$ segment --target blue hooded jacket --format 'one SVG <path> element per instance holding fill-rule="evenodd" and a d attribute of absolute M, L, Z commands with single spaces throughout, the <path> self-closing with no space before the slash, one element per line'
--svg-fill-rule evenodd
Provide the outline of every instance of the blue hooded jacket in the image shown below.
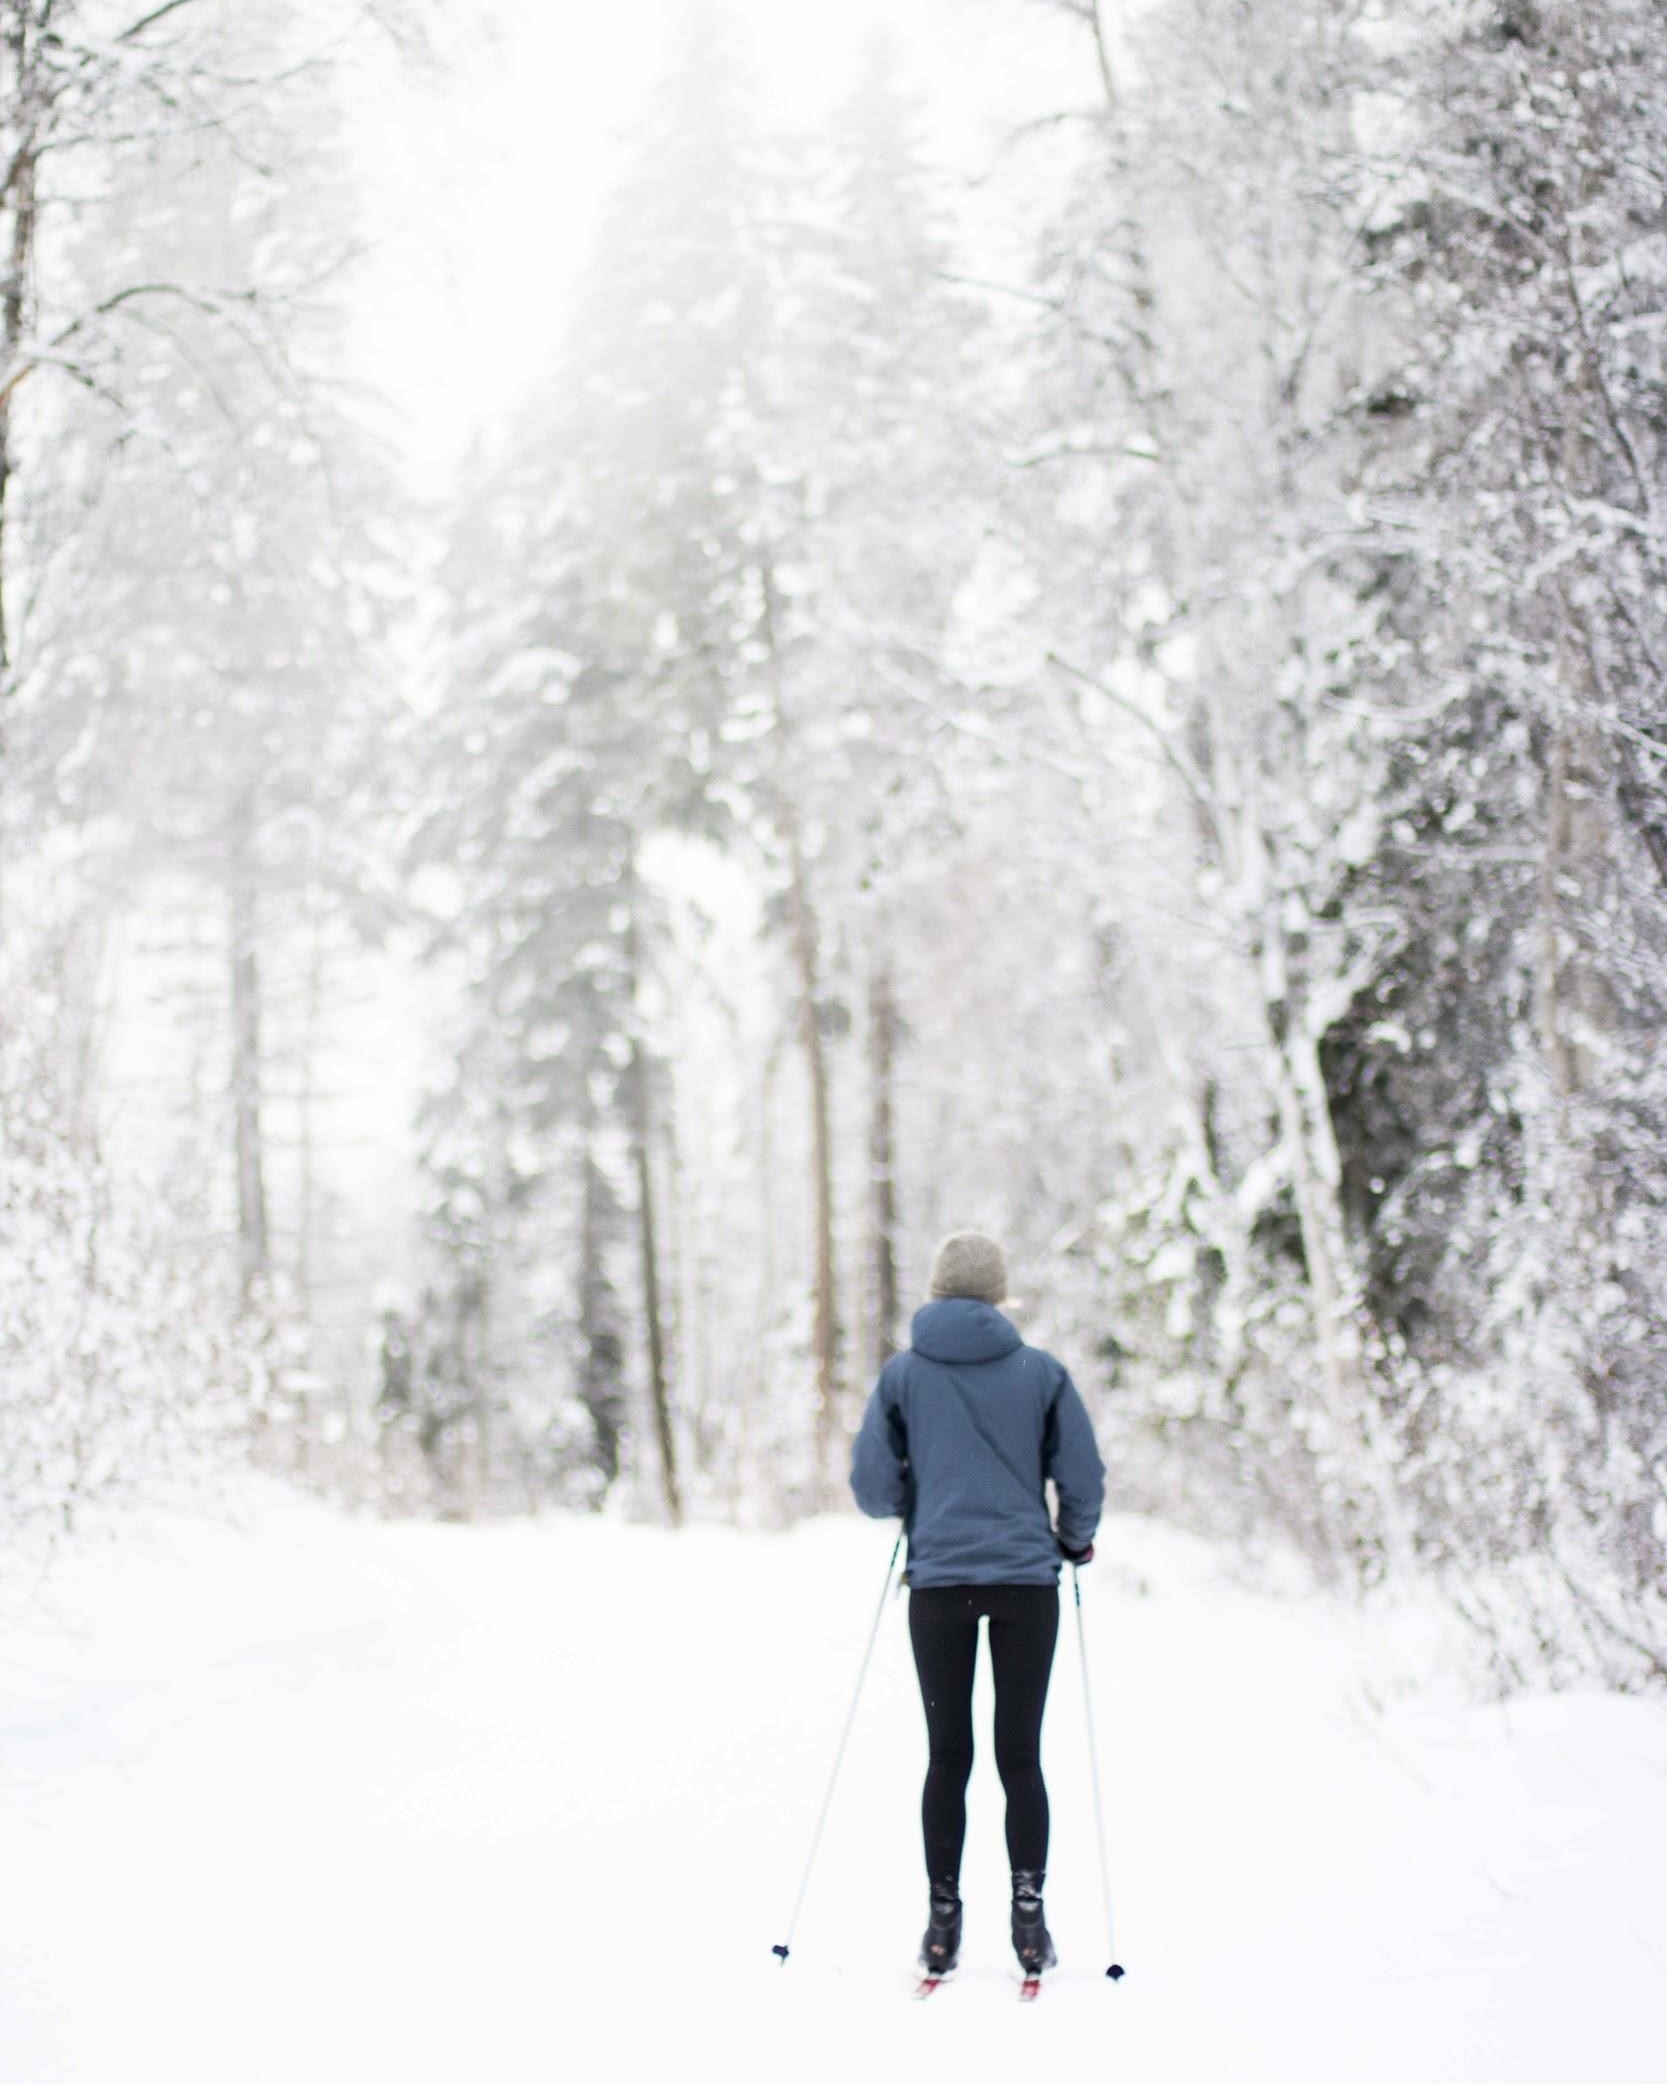
<path fill-rule="evenodd" d="M 920 1588 L 975 1584 L 1056 1584 L 1061 1561 L 1043 1486 L 1053 1480 L 1059 1499 L 1059 1535 L 1073 1550 L 1088 1546 L 1097 1529 L 1104 1498 L 1104 1469 L 1083 1403 L 1065 1368 L 1051 1354 L 1026 1345 L 1010 1321 L 989 1304 L 956 1297 L 930 1303 L 914 1314 L 910 1349 L 888 1359 L 873 1390 L 854 1447 L 851 1486 L 861 1510 L 877 1519 L 902 1515 L 909 1535 L 908 1582 Z"/>

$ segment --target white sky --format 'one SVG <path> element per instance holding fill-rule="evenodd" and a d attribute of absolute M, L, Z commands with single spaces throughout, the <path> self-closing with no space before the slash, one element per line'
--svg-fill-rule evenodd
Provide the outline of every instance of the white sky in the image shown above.
<path fill-rule="evenodd" d="M 404 419 L 409 462 L 418 489 L 439 490 L 474 431 L 489 424 L 532 380 L 561 321 L 563 302 L 636 113 L 658 77 L 681 0 L 475 0 L 485 32 L 468 38 L 454 26 L 443 66 L 421 77 L 387 68 L 365 78 L 349 119 L 365 182 L 367 227 L 377 252 L 361 279 L 353 346 L 366 376 L 390 397 Z M 1026 0 L 729 0 L 729 10 L 751 43 L 762 108 L 783 124 L 807 124 L 843 90 L 866 35 L 883 18 L 893 33 L 929 118 L 935 148 L 955 165 L 983 169 L 1000 137 L 1029 114 L 1086 98 L 1087 53 L 1062 19 Z"/>

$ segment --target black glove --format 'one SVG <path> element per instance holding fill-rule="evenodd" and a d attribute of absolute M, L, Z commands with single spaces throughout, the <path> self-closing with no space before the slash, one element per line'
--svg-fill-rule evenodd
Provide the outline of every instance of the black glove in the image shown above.
<path fill-rule="evenodd" d="M 1084 1565 L 1092 1561 L 1095 1553 L 1092 1541 L 1080 1549 L 1074 1548 L 1067 1544 L 1063 1537 L 1056 1533 L 1056 1542 L 1063 1557 L 1075 1566 Z"/>

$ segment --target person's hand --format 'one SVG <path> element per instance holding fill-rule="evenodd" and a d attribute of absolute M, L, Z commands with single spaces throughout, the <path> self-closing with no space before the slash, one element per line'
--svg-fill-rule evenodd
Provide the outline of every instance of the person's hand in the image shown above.
<path fill-rule="evenodd" d="M 1080 1549 L 1074 1549 L 1060 1536 L 1056 1535 L 1057 1544 L 1063 1557 L 1075 1566 L 1084 1565 L 1092 1561 L 1095 1553 L 1092 1541 Z"/>

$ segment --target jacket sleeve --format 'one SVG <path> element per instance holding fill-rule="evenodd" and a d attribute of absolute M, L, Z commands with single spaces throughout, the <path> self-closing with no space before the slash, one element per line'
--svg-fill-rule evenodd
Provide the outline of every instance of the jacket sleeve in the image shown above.
<path fill-rule="evenodd" d="M 1059 1504 L 1059 1537 L 1073 1549 L 1086 1548 L 1095 1538 L 1104 1502 L 1105 1473 L 1091 1423 L 1080 1395 L 1066 1370 L 1060 1367 L 1062 1382 L 1052 1408 L 1048 1430 L 1045 1474 L 1056 1486 Z"/>
<path fill-rule="evenodd" d="M 877 1519 L 904 1516 L 908 1499 L 908 1466 L 904 1425 L 895 1398 L 897 1383 L 891 1367 L 883 1370 L 870 1396 L 853 1448 L 851 1487 L 862 1512 Z"/>

